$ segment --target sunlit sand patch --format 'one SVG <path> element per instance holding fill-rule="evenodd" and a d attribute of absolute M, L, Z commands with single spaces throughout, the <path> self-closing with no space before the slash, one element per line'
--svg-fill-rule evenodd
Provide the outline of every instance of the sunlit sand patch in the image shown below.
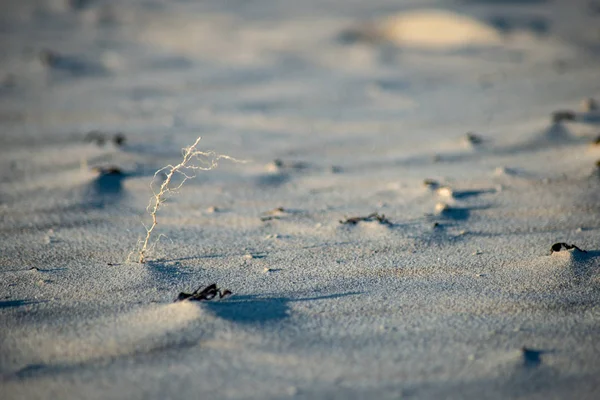
<path fill-rule="evenodd" d="M 26 365 L 54 364 L 61 365 L 70 365 L 150 351 L 168 345 L 168 333 L 180 330 L 203 315 L 202 309 L 189 302 L 179 302 L 135 311 L 112 318 L 106 318 L 75 325 L 71 327 L 63 326 L 59 329 L 41 326 L 37 328 L 31 326 L 26 330 L 14 329 L 7 341 L 11 349 L 19 349 L 13 357 Z"/>
<path fill-rule="evenodd" d="M 388 17 L 350 32 L 357 40 L 374 41 L 388 41 L 397 45 L 441 50 L 469 46 L 482 46 L 497 45 L 501 43 L 502 38 L 499 32 L 491 26 L 470 17 L 447 11 L 434 9 L 432 10 L 420 10 L 402 13 Z"/>

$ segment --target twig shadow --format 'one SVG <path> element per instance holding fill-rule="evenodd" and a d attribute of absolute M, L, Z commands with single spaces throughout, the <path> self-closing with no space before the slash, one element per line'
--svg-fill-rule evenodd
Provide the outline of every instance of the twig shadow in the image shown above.
<path fill-rule="evenodd" d="M 178 282 L 185 277 L 191 273 L 184 269 L 180 268 L 180 263 L 176 262 L 171 265 L 166 264 L 164 260 L 158 260 L 156 261 L 146 261 L 145 265 L 148 267 L 150 273 L 156 276 L 161 280 L 174 281 Z"/>
<path fill-rule="evenodd" d="M 264 297 L 251 295 L 241 296 L 236 296 L 227 301 L 217 302 L 204 302 L 203 304 L 212 312 L 217 316 L 223 319 L 242 324 L 264 324 L 283 320 L 289 316 L 289 304 L 293 302 L 297 302 L 332 299 L 360 294 L 360 292 L 350 292 L 346 293 L 302 298 L 276 297 Z"/>
<path fill-rule="evenodd" d="M 473 197 L 479 196 L 485 194 L 496 193 L 496 189 L 483 189 L 479 190 L 465 190 L 453 191 L 452 197 L 458 200 L 463 200 L 468 198 Z"/>

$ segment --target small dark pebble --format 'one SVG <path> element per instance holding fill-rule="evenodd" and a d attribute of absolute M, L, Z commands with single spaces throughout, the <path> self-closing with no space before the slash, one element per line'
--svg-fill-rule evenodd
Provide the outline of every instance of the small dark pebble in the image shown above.
<path fill-rule="evenodd" d="M 441 226 L 440 225 L 438 222 L 434 222 L 433 227 L 433 228 L 437 228 Z"/>
<path fill-rule="evenodd" d="M 569 244 L 562 242 L 552 244 L 550 253 L 559 252 L 564 250 L 566 251 L 574 249 L 575 250 L 586 253 L 586 251 L 581 249 L 575 245 L 571 244 L 570 246 Z"/>
<path fill-rule="evenodd" d="M 425 186 L 434 189 L 438 187 L 439 187 L 439 182 L 433 179 L 432 179 L 426 178 L 428 179 L 424 179 L 423 184 Z"/>
<path fill-rule="evenodd" d="M 600 135 L 599 135 L 593 140 L 592 144 L 595 145 L 600 145 Z"/>
<path fill-rule="evenodd" d="M 372 213 L 365 217 L 356 217 L 348 218 L 345 220 L 338 221 L 342 224 L 356 225 L 357 223 L 362 221 L 367 222 L 376 221 L 382 224 L 389 225 L 393 225 L 384 215 L 380 215 L 377 213 Z"/>
<path fill-rule="evenodd" d="M 465 138 L 469 144 L 470 143 L 476 145 L 483 143 L 483 139 L 478 135 L 472 132 L 468 132 L 467 134 L 466 132 Z"/>
<path fill-rule="evenodd" d="M 552 113 L 552 120 L 554 123 L 558 123 L 564 121 L 573 121 L 577 118 L 575 112 L 568 110 L 559 110 L 561 111 L 556 111 Z"/>
<path fill-rule="evenodd" d="M 177 302 L 186 300 L 193 301 L 208 301 L 214 299 L 218 295 L 220 300 L 224 297 L 232 294 L 232 292 L 228 290 L 222 290 L 218 288 L 216 284 L 212 284 L 201 290 L 202 286 L 201 286 L 193 292 L 189 293 L 181 292 L 175 300 Z"/>

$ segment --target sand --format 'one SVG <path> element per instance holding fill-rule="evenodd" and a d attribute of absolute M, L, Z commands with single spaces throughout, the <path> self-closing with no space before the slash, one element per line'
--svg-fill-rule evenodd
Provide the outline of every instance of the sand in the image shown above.
<path fill-rule="evenodd" d="M 599 15 L 596 3 L 587 1 L 308 1 L 304 2 L 38 1 L 7 1 L 0 19 L 0 282 L 0 396 L 4 399 L 248 399 L 413 399 L 599 398 L 600 387 L 600 146 L 594 143 L 600 131 L 600 112 L 590 99 L 600 100 Z M 200 138 L 198 149 L 231 156 L 242 163 L 221 158 L 216 169 L 198 172 L 163 203 L 145 264 L 130 261 L 152 220 L 145 208 L 164 176 L 154 171 L 181 162 L 181 150 Z M 174 302 L 180 292 L 190 292 L 214 283 L 234 293 L 221 299 Z M 576 248 L 551 253 L 551 245 L 563 242 Z"/>

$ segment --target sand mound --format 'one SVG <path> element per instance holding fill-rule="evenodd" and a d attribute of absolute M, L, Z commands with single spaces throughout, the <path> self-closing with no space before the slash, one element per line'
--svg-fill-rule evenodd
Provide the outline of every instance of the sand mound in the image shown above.
<path fill-rule="evenodd" d="M 597 288 L 598 260 L 595 252 L 587 253 L 576 250 L 565 250 L 546 256 L 538 257 L 520 265 L 516 270 L 519 276 L 513 278 L 513 289 L 519 288 L 519 291 L 530 293 L 559 293 L 563 296 L 571 293 L 579 293 L 588 289 Z"/>
<path fill-rule="evenodd" d="M 3 367 L 14 373 L 16 368 L 18 375 L 27 371 L 32 372 L 30 366 L 35 366 L 38 371 L 61 367 L 139 353 L 143 353 L 179 345 L 181 340 L 171 334 L 182 329 L 202 315 L 201 309 L 189 302 L 183 302 L 152 307 L 111 318 L 100 319 L 87 324 L 77 324 L 63 325 L 58 329 L 42 325 L 22 331 L 18 327 L 5 339 L 5 343 L 13 349 L 10 353 L 11 361 L 3 360 Z"/>
<path fill-rule="evenodd" d="M 439 10 L 418 10 L 394 15 L 377 22 L 364 31 L 364 36 L 394 43 L 400 46 L 408 46 L 435 49 L 442 49 L 472 46 L 492 45 L 500 43 L 501 35 L 497 30 L 490 26 L 473 18 L 447 11 Z"/>

